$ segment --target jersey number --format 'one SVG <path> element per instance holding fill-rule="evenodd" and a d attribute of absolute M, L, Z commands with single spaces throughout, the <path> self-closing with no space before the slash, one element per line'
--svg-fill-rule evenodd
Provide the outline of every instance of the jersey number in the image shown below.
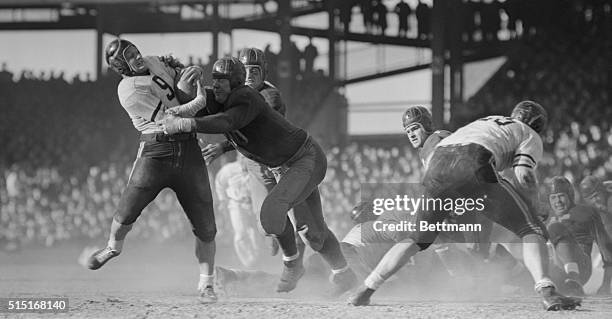
<path fill-rule="evenodd" d="M 152 79 L 162 90 L 164 90 L 168 89 L 170 91 L 169 92 L 166 96 L 168 100 L 172 100 L 175 96 L 175 94 L 171 86 L 170 86 L 160 77 L 156 75 L 154 75 Z"/>
<path fill-rule="evenodd" d="M 515 120 L 509 117 L 500 118 L 496 117 L 497 118 L 490 117 L 486 117 L 479 120 L 484 121 L 492 121 L 501 126 L 507 125 L 510 124 L 515 123 Z"/>

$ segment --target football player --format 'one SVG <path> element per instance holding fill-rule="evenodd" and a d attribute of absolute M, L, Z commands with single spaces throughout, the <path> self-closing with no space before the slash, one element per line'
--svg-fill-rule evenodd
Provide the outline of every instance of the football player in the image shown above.
<path fill-rule="evenodd" d="M 449 136 L 452 132 L 445 130 L 434 130 L 432 116 L 429 110 L 423 106 L 412 106 L 406 110 L 402 118 L 403 128 L 412 146 L 417 150 L 424 168 L 426 168 L 431 157 L 434 149 L 441 140 Z M 469 249 L 485 258 L 488 253 L 489 245 L 489 233 L 492 227 L 490 220 L 483 218 L 479 218 L 478 222 L 484 228 L 478 232 L 459 234 L 453 234 L 464 237 L 466 243 L 469 242 L 473 243 Z M 443 262 L 447 270 L 451 276 L 459 272 L 456 268 L 459 264 L 449 251 L 449 244 L 442 244 L 436 247 L 435 252 Z M 463 222 L 467 222 L 466 218 L 472 218 L 475 216 L 467 215 L 461 218 Z M 458 248 L 462 249 L 464 245 L 460 245 Z"/>
<path fill-rule="evenodd" d="M 250 177 L 244 166 L 245 157 L 238 155 L 236 161 L 231 162 L 224 165 L 215 176 L 215 189 L 219 202 L 218 207 L 227 212 L 234 232 L 234 247 L 237 257 L 244 266 L 254 268 L 264 254 L 263 250 L 265 237 L 258 232 L 256 224 L 256 219 L 252 208 L 250 192 L 248 186 Z M 217 270 L 217 276 L 219 276 L 219 271 Z"/>
<path fill-rule="evenodd" d="M 510 183 L 498 177 L 496 173 L 512 166 L 517 180 L 522 187 L 535 190 L 537 186 L 535 168 L 542 155 L 543 150 L 542 141 L 539 135 L 547 124 L 547 113 L 543 107 L 532 101 L 523 101 L 516 105 L 510 117 L 500 116 L 490 116 L 473 122 L 459 129 L 438 144 L 430 160 L 423 179 L 423 184 L 427 198 L 485 198 L 485 214 L 492 220 L 517 234 L 523 241 L 524 262 L 535 281 L 535 290 L 542 296 L 545 310 L 573 309 L 581 304 L 581 299 L 563 296 L 556 291 L 554 283 L 548 278 L 548 254 L 546 248 L 546 228 L 536 216 L 533 207 L 522 198 Z M 438 235 L 438 227 L 434 230 L 422 230 L 409 233 L 408 237 L 393 246 L 365 281 L 362 287 L 348 301 L 353 305 L 369 305 L 371 295 L 393 274 L 409 261 L 411 257 L 419 251 L 427 249 Z M 448 211 L 438 210 L 418 210 L 417 215 L 417 226 L 423 221 L 430 225 L 442 222 L 448 215 Z"/>
<path fill-rule="evenodd" d="M 98 269 L 111 259 L 121 253 L 125 237 L 145 207 L 154 200 L 161 190 L 168 187 L 174 190 L 192 226 L 196 239 L 196 256 L 199 263 L 200 273 L 199 290 L 201 303 L 215 302 L 217 298 L 213 288 L 214 282 L 214 264 L 216 228 L 213 207 L 213 201 L 206 166 L 201 156 L 195 133 L 164 134 L 162 125 L 156 122 L 168 118 L 190 118 L 205 106 L 206 101 L 200 81 L 202 70 L 197 67 L 185 68 L 173 58 L 164 58 L 149 56 L 143 57 L 137 47 L 132 43 L 123 39 L 116 39 L 109 43 L 105 50 L 105 58 L 110 68 L 121 75 L 122 79 L 118 86 L 119 101 L 132 120 L 134 126 L 141 134 L 139 147 L 136 159 L 112 221 L 109 239 L 106 248 L 97 251 L 89 258 L 88 267 L 93 270 Z M 183 104 L 178 101 L 175 88 L 175 82 L 181 82 L 182 87 L 196 85 L 198 89 L 197 96 L 192 100 Z"/>
<path fill-rule="evenodd" d="M 352 269 L 363 279 L 372 271 L 385 254 L 398 239 L 395 231 L 374 231 L 374 221 L 381 221 L 385 223 L 397 223 L 410 219 L 405 213 L 392 212 L 384 213 L 379 217 L 372 213 L 372 201 L 364 201 L 351 210 L 351 219 L 357 223 L 342 240 L 341 247 Z M 443 139 L 452 133 L 443 129 L 434 131 L 432 117 L 428 109 L 422 106 L 410 106 L 402 116 L 402 125 L 412 146 L 417 149 L 423 166 L 426 167 L 436 145 Z M 449 244 L 440 244 L 436 252 L 449 274 L 453 275 L 459 272 L 457 269 L 459 262 L 454 258 L 458 254 L 448 253 Z M 405 189 L 401 192 L 413 194 L 416 199 L 418 189 Z M 445 237 L 443 241 L 452 242 L 462 242 L 466 239 L 449 238 Z M 461 251 L 468 251 L 464 247 L 460 244 Z M 463 236 L 466 234 L 452 234 L 456 236 Z"/>
<path fill-rule="evenodd" d="M 583 294 L 582 287 L 589 279 L 592 271 L 591 254 L 593 243 L 597 243 L 602 257 L 604 269 L 612 268 L 612 241 L 608 235 L 597 211 L 591 207 L 575 203 L 573 185 L 565 177 L 554 176 L 549 189 L 549 203 L 554 215 L 549 219 L 548 228 L 551 243 L 554 245 L 556 254 L 560 261 L 568 277 L 565 281 L 566 285 L 572 286 Z M 606 289 L 606 282 L 604 282 L 599 290 Z M 608 289 L 611 283 L 607 282 Z"/>
<path fill-rule="evenodd" d="M 285 117 L 286 107 L 281 97 L 280 91 L 272 84 L 266 80 L 268 71 L 267 61 L 263 52 L 256 48 L 243 48 L 238 55 L 238 59 L 244 64 L 246 73 L 245 84 L 246 85 L 256 90 L 262 95 L 269 106 Z M 251 198 L 252 206 L 258 218 L 264 199 L 277 183 L 275 176 L 272 170 L 266 166 L 255 161 L 245 158 L 244 163 L 250 178 L 248 179 Z M 227 141 L 223 143 L 210 144 L 203 148 L 202 152 L 204 157 L 209 163 L 225 152 L 235 148 Z M 298 228 L 308 224 L 313 221 L 304 218 L 309 216 L 308 212 L 298 214 L 298 220 L 296 220 L 294 211 L 307 210 L 305 204 L 301 203 L 296 205 L 294 209 L 290 210 L 289 215 L 293 222 Z M 300 236 L 296 235 L 296 242 L 299 256 L 295 263 L 303 263 L 305 245 Z M 271 255 L 276 255 L 279 247 L 276 239 L 271 236 Z M 287 292 L 294 288 L 289 285 L 281 285 L 277 288 L 279 292 Z M 247 218 L 246 214 L 243 218 Z"/>
<path fill-rule="evenodd" d="M 319 253 L 331 267 L 332 271 L 331 281 L 336 284 L 338 292 L 349 290 L 355 283 L 356 278 L 341 252 L 338 240 L 328 227 L 323 217 L 320 197 L 318 186 L 324 178 L 328 162 L 318 143 L 305 131 L 293 125 L 277 112 L 270 108 L 260 93 L 245 84 L 246 74 L 244 65 L 237 58 L 222 58 L 213 64 L 213 90 L 207 96 L 206 107 L 198 118 L 172 118 L 161 121 L 166 132 L 171 133 L 189 132 L 214 133 L 223 133 L 234 148 L 247 157 L 266 166 L 276 168 L 278 172 L 277 183 L 263 201 L 260 216 L 260 224 L 266 234 L 277 238 L 283 254 L 284 267 L 277 290 L 291 291 L 305 272 L 302 263 L 296 261 L 300 256 L 297 249 L 293 224 L 287 215 L 290 209 L 303 201 L 308 209 L 300 214 L 296 213 L 295 220 L 304 218 L 311 221 L 297 229 L 310 247 Z"/>
<path fill-rule="evenodd" d="M 600 179 L 594 176 L 586 176 L 580 183 L 579 187 L 581 195 L 586 202 L 597 210 L 606 230 L 608 236 L 612 238 L 612 181 L 608 181 L 604 182 Z M 596 293 L 606 295 L 611 295 L 612 267 L 604 267 L 604 274 L 602 284 Z"/>

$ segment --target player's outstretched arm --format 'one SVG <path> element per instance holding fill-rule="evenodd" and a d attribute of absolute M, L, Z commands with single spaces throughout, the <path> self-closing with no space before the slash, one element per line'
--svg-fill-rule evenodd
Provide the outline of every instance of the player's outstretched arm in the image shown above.
<path fill-rule="evenodd" d="M 176 116 L 183 117 L 194 117 L 198 111 L 206 107 L 206 92 L 201 83 L 202 72 L 201 68 L 194 66 L 185 69 L 181 74 L 181 79 L 179 85 L 184 84 L 182 85 L 196 86 L 197 90 L 195 98 L 190 101 L 180 105 L 167 109 L 166 113 Z"/>

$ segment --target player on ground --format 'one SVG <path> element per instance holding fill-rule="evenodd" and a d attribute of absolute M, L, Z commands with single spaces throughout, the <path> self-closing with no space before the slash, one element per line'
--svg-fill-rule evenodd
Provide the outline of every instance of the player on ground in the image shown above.
<path fill-rule="evenodd" d="M 332 281 L 340 291 L 346 291 L 354 285 L 355 275 L 346 262 L 335 235 L 330 231 L 323 217 L 318 186 L 325 176 L 327 164 L 326 157 L 318 144 L 302 129 L 295 126 L 269 107 L 262 96 L 256 90 L 244 85 L 246 72 L 243 64 L 237 58 L 222 58 L 213 64 L 213 89 L 208 96 L 204 115 L 194 119 L 182 118 L 173 118 L 162 121 L 165 131 L 169 133 L 189 132 L 214 133 L 223 133 L 236 149 L 245 156 L 269 167 L 278 168 L 278 182 L 263 202 L 260 215 L 260 222 L 265 234 L 277 237 L 283 253 L 284 266 L 278 290 L 291 291 L 305 272 L 301 262 L 295 262 L 301 257 L 297 249 L 293 224 L 287 215 L 289 210 L 303 201 L 307 206 L 308 210 L 295 216 L 298 223 L 301 218 L 311 219 L 304 229 L 297 228 L 309 246 L 320 254 L 332 268 Z"/>
<path fill-rule="evenodd" d="M 205 164 L 201 156 L 195 133 L 165 134 L 161 125 L 155 122 L 168 118 L 187 118 L 192 117 L 205 106 L 206 99 L 203 95 L 200 80 L 202 73 L 198 67 L 185 67 L 172 58 L 143 57 L 134 44 L 122 39 L 115 39 L 107 46 L 105 52 L 106 61 L 113 70 L 123 76 L 118 86 L 119 101 L 130 117 L 136 129 L 141 132 L 140 142 L 137 157 L 113 218 L 107 247 L 96 252 L 89 258 L 88 267 L 93 270 L 98 269 L 111 259 L 121 253 L 125 237 L 144 208 L 166 187 L 173 189 L 191 224 L 196 238 L 196 255 L 199 262 L 200 274 L 199 290 L 201 303 L 215 302 L 217 298 L 213 288 L 214 282 L 214 265 L 216 229 L 212 196 Z M 196 84 L 198 88 L 198 97 L 182 105 L 178 100 L 174 88 L 177 81 L 181 82 L 186 81 L 190 85 Z"/>
<path fill-rule="evenodd" d="M 604 181 L 594 176 L 587 176 L 580 182 L 580 192 L 583 199 L 597 210 L 601 218 L 607 233 L 610 238 L 612 238 L 612 181 Z M 604 267 L 604 274 L 602 284 L 596 293 L 609 296 L 612 292 L 611 290 L 612 274 L 612 267 Z"/>
<path fill-rule="evenodd" d="M 570 181 L 563 177 L 557 176 L 552 179 L 549 194 L 549 203 L 554 215 L 549 219 L 548 228 L 551 243 L 555 246 L 556 255 L 561 263 L 563 268 L 567 274 L 566 285 L 571 285 L 582 291 L 582 286 L 590 279 L 592 271 L 591 254 L 594 242 L 597 243 L 603 262 L 604 271 L 609 273 L 612 266 L 612 242 L 605 229 L 599 213 L 592 207 L 575 203 L 573 186 Z M 603 294 L 610 286 L 610 281 L 605 280 L 599 290 Z"/>
<path fill-rule="evenodd" d="M 536 189 L 535 167 L 543 152 L 542 141 L 539 135 L 547 123 L 547 112 L 537 103 L 530 101 L 522 101 L 515 107 L 510 117 L 492 116 L 475 121 L 461 128 L 439 143 L 431 158 L 423 180 L 427 198 L 485 198 L 485 214 L 492 220 L 512 231 L 522 238 L 523 244 L 524 261 L 535 282 L 535 290 L 542 296 L 545 310 L 573 309 L 580 304 L 581 299 L 566 297 L 556 292 L 554 284 L 548 277 L 548 256 L 545 244 L 546 240 L 546 228 L 537 217 L 531 205 L 523 200 L 507 181 L 498 178 L 497 172 L 512 167 L 520 185 L 527 188 Z M 354 305 L 369 305 L 371 295 L 393 274 L 399 270 L 414 254 L 429 247 L 439 233 L 437 226 L 433 231 L 419 231 L 410 233 L 410 237 L 394 245 L 364 282 L 363 286 L 348 301 Z M 442 209 L 428 211 L 421 210 L 417 211 L 417 226 L 422 221 L 435 226 L 449 215 Z"/>

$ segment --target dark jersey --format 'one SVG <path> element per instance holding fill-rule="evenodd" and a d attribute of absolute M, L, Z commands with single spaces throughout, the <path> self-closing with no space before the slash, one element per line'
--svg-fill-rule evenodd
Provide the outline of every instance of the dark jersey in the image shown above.
<path fill-rule="evenodd" d="M 264 80 L 262 87 L 258 91 L 264 98 L 268 105 L 278 112 L 284 116 L 286 116 L 286 107 L 281 97 L 280 91 L 274 86 L 270 83 Z"/>
<path fill-rule="evenodd" d="M 552 216 L 549 223 L 558 222 L 563 224 L 574 236 L 579 245 L 581 246 L 586 254 L 590 255 L 593 242 L 597 242 L 599 248 L 604 262 L 608 264 L 612 265 L 612 242 L 605 229 L 600 216 L 593 208 L 583 205 L 575 205 L 564 215 L 560 217 Z"/>
<path fill-rule="evenodd" d="M 233 89 L 225 103 L 219 103 L 215 100 L 212 90 L 207 90 L 207 98 L 206 107 L 196 115 L 197 132 L 212 134 L 223 134 L 239 152 L 248 158 L 271 167 L 277 167 L 289 160 L 306 141 L 307 133 L 302 129 L 294 125 L 269 106 L 262 95 L 257 91 L 245 85 Z"/>

